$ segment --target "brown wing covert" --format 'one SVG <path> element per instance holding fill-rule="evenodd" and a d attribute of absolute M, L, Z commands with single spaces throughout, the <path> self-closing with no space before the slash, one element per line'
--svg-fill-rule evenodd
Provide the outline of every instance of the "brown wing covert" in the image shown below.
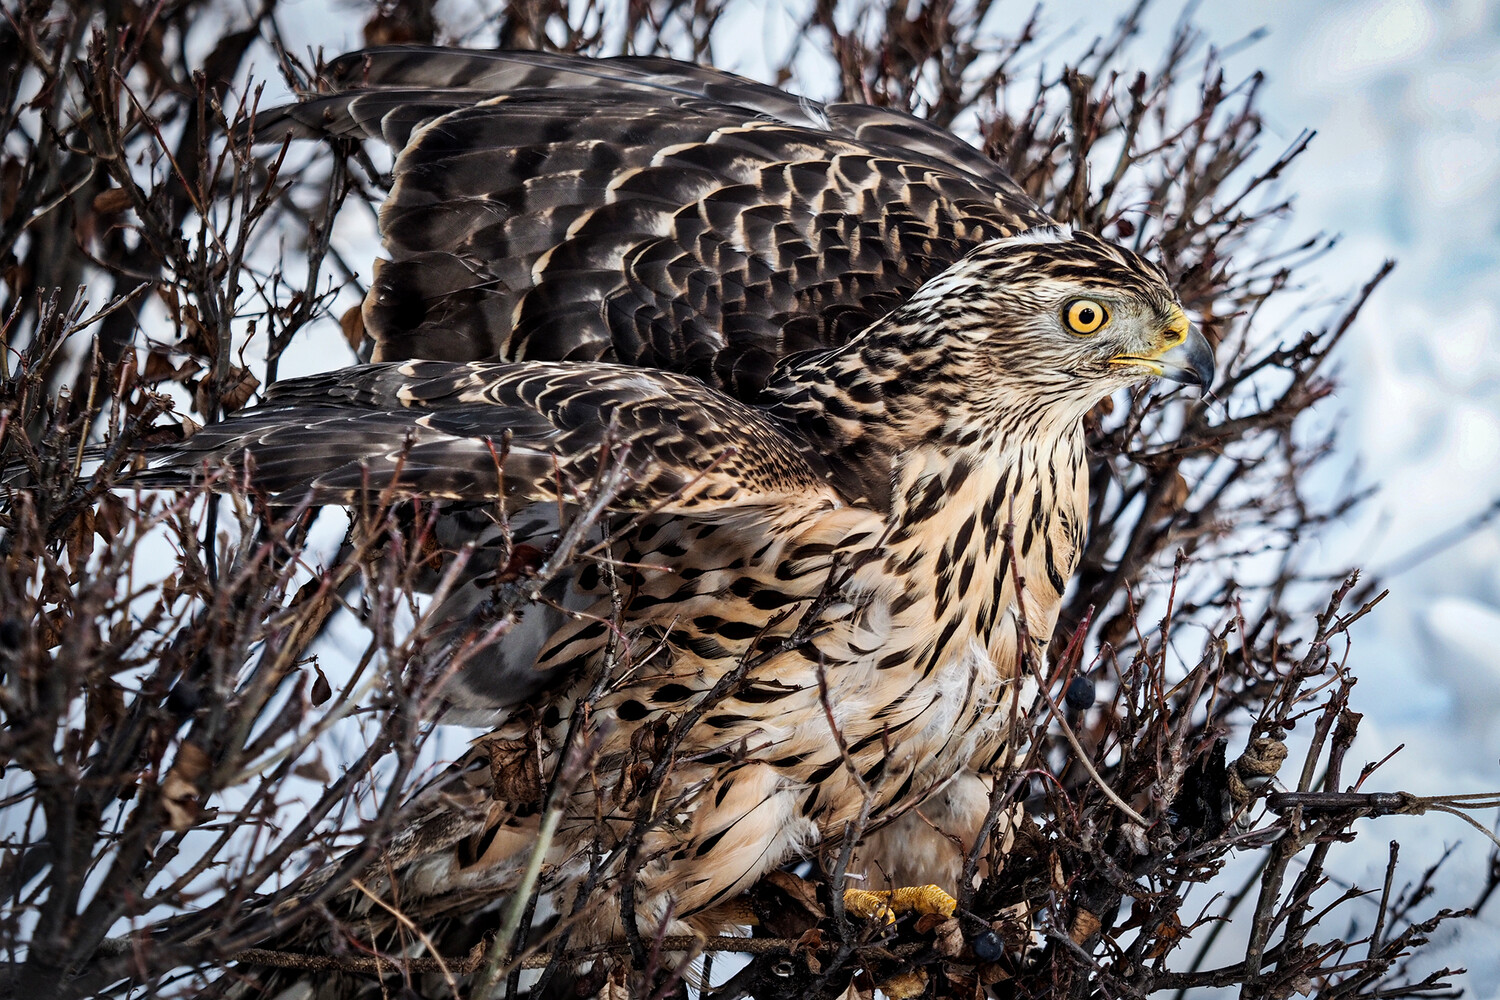
<path fill-rule="evenodd" d="M 332 94 L 262 115 L 255 128 L 261 139 L 313 132 L 381 139 L 400 151 L 381 219 L 386 250 L 364 308 L 375 360 L 604 360 L 687 373 L 746 400 L 756 397 L 777 358 L 841 344 L 978 244 L 1048 221 L 1017 185 L 977 150 L 948 133 L 900 112 L 855 105 L 821 105 L 724 73 L 656 59 L 624 58 L 586 61 L 542 54 L 396 48 L 349 54 L 330 66 Z"/>
<path fill-rule="evenodd" d="M 278 383 L 261 405 L 203 429 L 138 478 L 142 485 L 180 485 L 184 475 L 251 456 L 251 483 L 281 501 L 353 502 L 392 486 L 401 494 L 453 500 L 576 500 L 588 494 L 602 468 L 624 467 L 615 509 L 665 511 L 800 492 L 832 494 L 813 456 L 801 454 L 767 416 L 690 378 L 605 364 L 411 362 L 367 365 Z"/>

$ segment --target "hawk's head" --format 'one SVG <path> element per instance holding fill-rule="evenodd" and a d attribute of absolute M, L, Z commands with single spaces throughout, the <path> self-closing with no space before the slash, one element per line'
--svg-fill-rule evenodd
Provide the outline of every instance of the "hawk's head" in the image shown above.
<path fill-rule="evenodd" d="M 1134 252 L 1083 232 L 1047 226 L 983 244 L 921 289 L 889 319 L 888 332 L 905 331 L 908 376 L 973 411 L 1011 404 L 1069 416 L 1080 415 L 1112 391 L 1153 376 L 1208 387 L 1214 374 L 1213 351 L 1203 335 L 1191 326 L 1162 269 Z"/>

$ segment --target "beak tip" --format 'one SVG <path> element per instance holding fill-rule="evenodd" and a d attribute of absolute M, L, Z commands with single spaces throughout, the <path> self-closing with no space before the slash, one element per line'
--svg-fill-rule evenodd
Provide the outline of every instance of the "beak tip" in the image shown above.
<path fill-rule="evenodd" d="M 1211 359 L 1200 363 L 1195 363 L 1192 367 L 1192 380 L 1190 384 L 1195 384 L 1206 392 L 1210 389 L 1216 374 L 1215 365 Z"/>
<path fill-rule="evenodd" d="M 1194 327 L 1183 342 L 1155 359 L 1162 367 L 1162 377 L 1179 383 L 1198 386 L 1206 393 L 1211 386 L 1216 372 L 1214 352 L 1210 344 L 1200 331 Z"/>

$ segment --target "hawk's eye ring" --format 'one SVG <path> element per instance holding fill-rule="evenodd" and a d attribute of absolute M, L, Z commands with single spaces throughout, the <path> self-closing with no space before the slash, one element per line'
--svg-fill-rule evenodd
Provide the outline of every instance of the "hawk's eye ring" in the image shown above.
<path fill-rule="evenodd" d="M 1068 328 L 1076 334 L 1089 335 L 1097 331 L 1110 320 L 1108 312 L 1102 304 L 1095 300 L 1084 298 L 1072 300 L 1065 308 L 1064 316 Z"/>

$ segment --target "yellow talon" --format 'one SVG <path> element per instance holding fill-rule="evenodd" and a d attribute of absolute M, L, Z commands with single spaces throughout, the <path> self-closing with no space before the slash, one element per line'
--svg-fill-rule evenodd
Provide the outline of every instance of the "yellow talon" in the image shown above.
<path fill-rule="evenodd" d="M 877 919 L 886 924 L 894 923 L 896 915 L 887 902 L 892 893 L 851 888 L 844 892 L 844 907 L 847 914 L 863 920 Z"/>
<path fill-rule="evenodd" d="M 914 887 L 904 887 L 889 891 L 875 891 L 849 888 L 844 894 L 845 911 L 861 919 L 878 919 L 887 924 L 893 923 L 900 913 L 936 914 L 946 918 L 952 916 L 957 907 L 957 900 L 936 884 Z"/>
<path fill-rule="evenodd" d="M 920 914 L 936 914 L 945 918 L 952 917 L 957 908 L 957 900 L 937 885 L 899 888 L 892 892 L 890 904 L 898 913 L 913 912 Z"/>

